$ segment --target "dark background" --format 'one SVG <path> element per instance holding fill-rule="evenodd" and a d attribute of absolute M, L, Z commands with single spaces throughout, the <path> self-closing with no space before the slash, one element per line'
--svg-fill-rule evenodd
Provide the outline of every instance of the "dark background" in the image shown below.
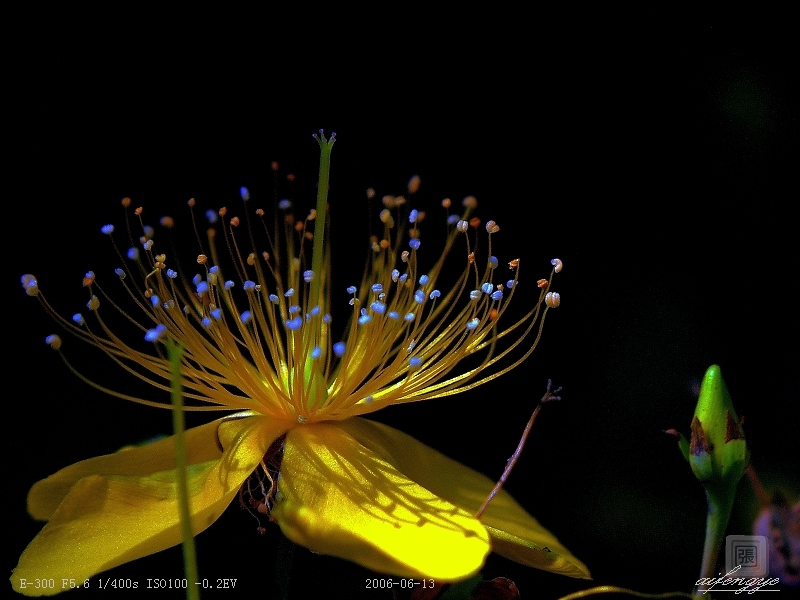
<path fill-rule="evenodd" d="M 335 33 L 274 43 L 246 40 L 228 44 L 206 35 L 154 47 L 143 33 L 89 44 L 75 38 L 41 39 L 8 63 L 9 93 L 15 106 L 6 125 L 10 198 L 6 197 L 7 278 L 13 345 L 9 345 L 6 430 L 9 570 L 40 527 L 26 516 L 24 495 L 35 481 L 73 462 L 170 430 L 170 415 L 104 397 L 72 377 L 42 339 L 59 328 L 17 287 L 20 274 L 35 272 L 50 301 L 67 316 L 83 305 L 82 274 L 116 267 L 98 227 L 110 221 L 122 225 L 119 199 L 128 195 L 152 215 L 179 212 L 190 196 L 203 208 L 236 204 L 241 184 L 265 201 L 272 197 L 271 160 L 298 175 L 297 191 L 314 191 L 318 151 L 310 134 L 320 128 L 336 131 L 331 194 L 336 288 L 351 284 L 344 273 L 361 272 L 371 224 L 363 189 L 400 194 L 411 174 L 423 177 L 419 205 L 432 209 L 443 197 L 477 196 L 480 215 L 501 224 L 496 253 L 502 262 L 523 257 L 530 281 L 549 271 L 549 259 L 558 255 L 566 265 L 556 282 L 563 306 L 549 315 L 542 342 L 525 366 L 485 387 L 454 397 L 385 410 L 378 417 L 492 477 L 499 475 L 549 377 L 564 388 L 562 402 L 545 409 L 506 488 L 590 568 L 597 584 L 625 585 L 645 592 L 689 591 L 698 575 L 705 523 L 704 493 L 664 430 L 672 426 L 688 433 L 699 381 L 708 365 L 719 363 L 746 428 L 756 468 L 770 489 L 780 487 L 796 501 L 800 380 L 796 283 L 800 261 L 796 230 L 798 123 L 795 59 L 781 34 L 754 36 L 706 25 L 688 32 L 562 31 L 517 31 L 495 42 L 477 32 L 349 39 Z M 252 518 L 234 507 L 197 540 L 202 578 L 236 577 L 244 589 L 269 595 L 277 535 L 257 537 Z M 362 590 L 367 573 L 350 564 L 296 549 L 292 580 L 295 596 L 384 598 Z M 526 597 L 554 598 L 589 585 L 491 557 L 483 576 L 514 578 Z M 181 577 L 180 550 L 173 549 L 106 573 L 110 577 Z M 730 532 L 747 533 L 758 506 L 745 481 Z M 302 213 L 314 200 L 299 193 L 294 200 Z M 333 52 L 337 41 L 352 44 L 352 52 Z"/>

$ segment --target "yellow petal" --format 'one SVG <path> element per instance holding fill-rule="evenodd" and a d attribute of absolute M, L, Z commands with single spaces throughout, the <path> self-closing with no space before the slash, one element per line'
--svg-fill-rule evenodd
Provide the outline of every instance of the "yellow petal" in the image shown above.
<path fill-rule="evenodd" d="M 471 576 L 481 568 L 490 549 L 487 531 L 476 519 L 407 478 L 386 461 L 360 444 L 336 424 L 322 423 L 294 428 L 287 435 L 278 491 L 278 500 L 272 514 L 288 538 L 317 552 L 343 557 L 379 572 L 405 577 L 426 578 L 431 577 L 444 581 L 454 581 Z"/>
<path fill-rule="evenodd" d="M 437 495 L 474 514 L 496 483 L 479 473 L 445 456 L 408 435 L 380 423 L 354 417 L 342 423 L 342 427 L 356 439 L 403 474 Z M 590 575 L 585 565 L 571 554 L 554 536 L 531 516 L 507 493 L 502 490 L 492 501 L 480 519 L 492 536 L 492 550 L 519 563 L 568 576 L 589 579 Z"/>
<path fill-rule="evenodd" d="M 34 484 L 28 495 L 28 511 L 35 519 L 48 521 L 76 482 L 84 477 L 92 475 L 146 475 L 175 468 L 174 438 L 170 437 L 153 443 L 135 447 L 127 447 L 113 454 L 96 457 L 73 464 Z M 185 437 L 187 453 L 187 464 L 197 464 L 217 459 L 221 454 L 217 433 L 220 422 L 216 421 L 205 425 L 187 430 Z"/>
<path fill-rule="evenodd" d="M 150 458 L 153 465 L 175 464 L 168 455 L 157 457 L 144 448 L 121 451 L 115 455 L 121 474 L 107 472 L 112 466 L 110 457 L 100 457 L 95 465 L 106 472 L 84 475 L 78 479 L 52 514 L 51 519 L 23 553 L 11 579 L 14 590 L 31 595 L 59 593 L 62 579 L 75 579 L 78 583 L 102 571 L 181 543 L 174 470 L 164 470 L 143 474 L 130 472 L 140 470 L 130 458 L 137 453 Z M 225 509 L 243 482 L 253 471 L 272 441 L 285 432 L 287 425 L 257 415 L 238 419 L 219 421 L 189 432 L 196 456 L 215 458 L 194 464 L 187 469 L 193 534 L 197 534 L 213 523 Z M 55 579 L 56 588 L 49 590 L 33 589 L 32 582 L 38 578 Z M 66 481 L 86 469 L 85 461 L 52 476 L 58 480 L 62 472 L 70 472 L 62 478 Z M 217 429 L 223 450 L 217 449 L 217 436 L 208 436 L 209 428 Z M 164 453 L 172 450 L 171 444 L 158 443 Z M 204 439 L 211 447 L 201 447 L 199 439 Z M 23 580 L 29 583 L 23 590 Z"/>

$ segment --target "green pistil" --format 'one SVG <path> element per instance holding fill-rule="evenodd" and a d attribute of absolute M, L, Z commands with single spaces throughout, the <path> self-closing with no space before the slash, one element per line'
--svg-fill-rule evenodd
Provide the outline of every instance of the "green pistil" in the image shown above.
<path fill-rule="evenodd" d="M 319 134 L 315 136 L 320 146 L 320 164 L 314 233 L 312 260 L 312 269 L 314 276 L 310 285 L 309 300 L 308 307 L 318 306 L 325 310 L 320 301 L 320 289 L 324 258 L 324 242 L 327 207 L 327 201 L 329 186 L 330 163 L 332 147 L 335 141 L 335 132 L 327 141 L 321 129 Z"/>
<path fill-rule="evenodd" d="M 308 301 L 308 308 L 319 306 L 322 311 L 328 310 L 320 297 L 324 259 L 326 214 L 327 216 L 327 201 L 329 186 L 330 160 L 332 147 L 335 141 L 335 133 L 331 135 L 330 139 L 326 139 L 321 129 L 318 135 L 314 135 L 320 145 L 320 164 L 312 258 L 312 270 L 314 275 L 310 285 Z M 307 407 L 312 409 L 324 403 L 327 398 L 327 385 L 319 368 L 309 354 L 306 358 L 305 370 L 305 382 L 309 391 Z M 319 333 L 315 332 L 310 343 L 310 347 L 316 346 L 319 342 Z"/>

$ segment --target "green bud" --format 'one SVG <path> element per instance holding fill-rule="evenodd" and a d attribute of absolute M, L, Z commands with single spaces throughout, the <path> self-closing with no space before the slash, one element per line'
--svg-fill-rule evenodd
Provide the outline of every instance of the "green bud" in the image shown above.
<path fill-rule="evenodd" d="M 707 369 L 701 385 L 699 397 L 691 425 L 691 435 L 689 440 L 674 429 L 665 432 L 678 436 L 681 453 L 688 461 L 696 477 L 704 486 L 708 503 L 706 534 L 701 571 L 701 579 L 714 577 L 717 561 L 735 497 L 737 484 L 747 469 L 749 462 L 749 455 L 743 430 L 718 366 L 713 365 Z M 707 590 L 697 587 L 694 594 L 701 596 Z"/>
<path fill-rule="evenodd" d="M 699 398 L 691 426 L 688 460 L 695 475 L 705 487 L 724 488 L 728 494 L 733 492 L 739 480 L 745 472 L 749 462 L 749 455 L 743 430 L 718 366 L 713 364 L 706 372 L 701 385 Z"/>

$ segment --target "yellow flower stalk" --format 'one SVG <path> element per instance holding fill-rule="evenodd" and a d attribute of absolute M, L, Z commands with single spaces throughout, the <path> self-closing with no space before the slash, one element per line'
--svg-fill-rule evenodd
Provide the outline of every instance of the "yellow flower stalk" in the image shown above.
<path fill-rule="evenodd" d="M 165 343 L 177 343 L 183 348 L 180 371 L 186 411 L 223 411 L 225 416 L 185 432 L 188 490 L 193 535 L 205 530 L 234 501 L 276 523 L 289 539 L 314 551 L 347 559 L 381 573 L 452 583 L 476 574 L 491 550 L 526 565 L 588 579 L 588 569 L 503 490 L 477 518 L 476 513 L 495 483 L 397 430 L 363 417 L 386 406 L 445 397 L 479 387 L 525 362 L 540 338 L 545 314 L 561 300 L 549 285 L 562 263 L 554 259 L 550 277 L 533 284 L 532 307 L 521 319 L 508 322 L 507 309 L 520 288 L 519 261 L 512 261 L 508 282 L 491 251 L 498 224 L 472 218 L 475 198 L 467 198 L 457 216 L 449 199 L 442 203 L 449 233 L 438 245 L 427 240 L 420 225 L 423 216 L 400 197 L 384 197 L 383 237 L 373 239 L 370 259 L 360 284 L 340 291 L 331 289 L 331 259 L 327 228 L 327 178 L 333 141 L 318 135 L 322 155 L 318 203 L 305 220 L 296 220 L 283 200 L 273 226 L 242 188 L 243 205 L 214 213 L 208 235 L 188 264 L 161 247 L 129 199 L 123 200 L 128 220 L 142 225 L 127 253 L 112 225 L 103 227 L 122 264 L 110 281 L 90 271 L 82 281 L 89 294 L 87 310 L 66 319 L 49 304 L 34 275 L 22 276 L 22 285 L 69 334 L 100 351 L 114 365 L 148 383 L 163 396 L 170 391 L 170 363 Z M 29 513 L 47 524 L 24 551 L 11 578 L 13 589 L 29 595 L 60 593 L 62 578 L 80 583 L 98 573 L 180 543 L 174 440 L 170 438 L 76 463 L 35 484 L 28 497 Z M 81 379 L 108 394 L 145 405 L 170 408 L 169 401 L 137 397 L 95 383 L 69 364 L 66 343 L 55 333 L 46 340 Z M 463 256 L 462 272 L 452 287 L 438 289 L 447 256 Z M 106 311 L 123 316 L 142 333 L 128 340 L 106 319 Z M 34 589 L 29 583 L 38 578 L 55 579 L 55 589 Z M 347 310 L 348 320 L 337 328 L 337 319 Z M 174 219 L 162 218 L 161 224 L 170 229 Z M 420 182 L 409 182 L 412 195 Z"/>

